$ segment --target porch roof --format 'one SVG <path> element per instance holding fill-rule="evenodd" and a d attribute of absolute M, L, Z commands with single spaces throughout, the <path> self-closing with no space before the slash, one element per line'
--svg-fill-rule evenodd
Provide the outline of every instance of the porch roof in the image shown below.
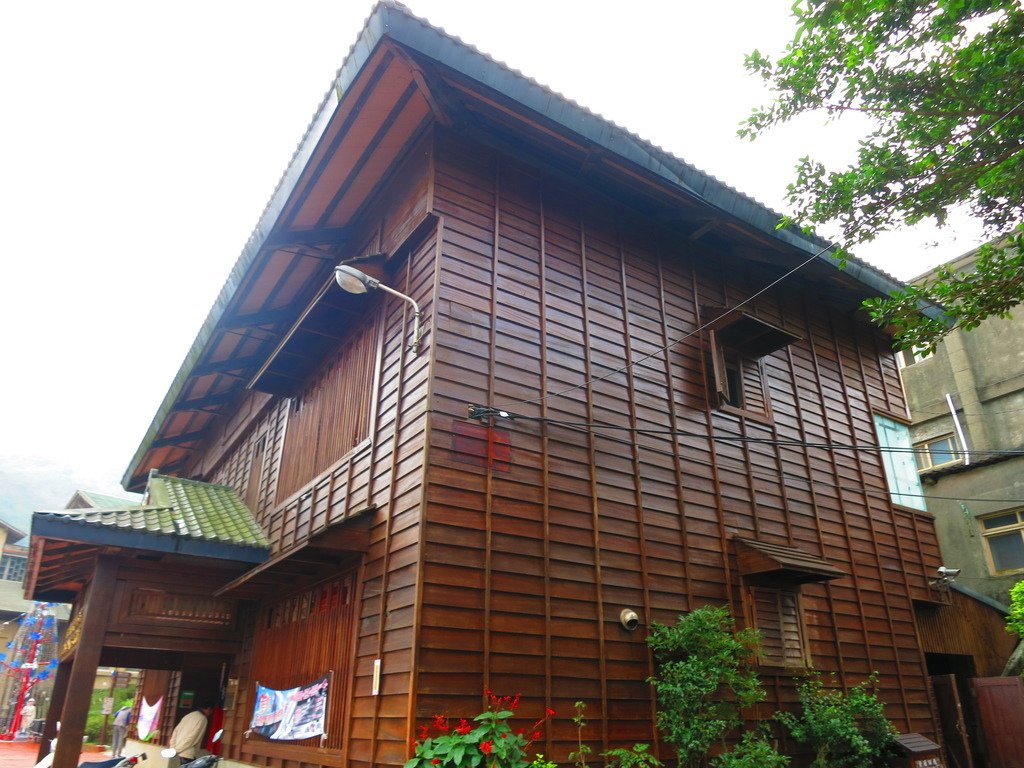
<path fill-rule="evenodd" d="M 67 600 L 74 594 L 90 570 L 95 554 L 111 548 L 183 555 L 232 561 L 241 564 L 257 564 L 269 559 L 270 544 L 256 520 L 234 490 L 226 486 L 161 475 L 153 471 L 149 478 L 144 504 L 124 506 L 120 508 L 83 508 L 33 513 L 30 563 L 25 582 L 25 595 L 37 599 Z"/>

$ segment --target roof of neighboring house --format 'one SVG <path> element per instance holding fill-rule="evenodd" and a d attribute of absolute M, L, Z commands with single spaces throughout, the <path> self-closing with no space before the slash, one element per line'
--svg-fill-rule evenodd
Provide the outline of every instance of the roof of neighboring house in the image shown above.
<path fill-rule="evenodd" d="M 66 508 L 79 508 L 82 506 L 103 509 L 113 509 L 122 508 L 136 504 L 139 500 L 112 496 L 91 491 L 81 490 L 77 490 L 66 506 Z"/>
<path fill-rule="evenodd" d="M 270 544 L 250 511 L 230 487 L 151 473 L 144 504 L 102 509 L 92 508 L 36 512 L 33 516 L 32 532 L 34 537 L 60 537 L 85 543 L 113 545 L 255 562 L 262 562 L 268 555 Z"/>
<path fill-rule="evenodd" d="M 8 538 L 12 541 L 16 541 L 26 536 L 26 533 L 18 529 L 9 523 L 2 519 L 0 519 L 0 526 L 8 532 Z"/>
<path fill-rule="evenodd" d="M 953 582 L 949 586 L 960 593 L 972 598 L 989 606 L 1005 615 L 1009 615 L 1009 607 L 998 601 L 961 584 L 957 582 Z"/>
<path fill-rule="evenodd" d="M 303 236 L 327 235 L 327 229 L 290 229 L 296 208 L 306 204 L 303 194 L 324 180 L 334 152 L 354 168 L 366 170 L 365 145 L 343 146 L 344 136 L 366 130 L 374 111 L 365 104 L 407 93 L 406 101 L 386 105 L 405 121 L 379 116 L 390 132 L 386 152 L 418 135 L 436 102 L 424 77 L 468 100 L 476 93 L 501 104 L 493 111 L 528 115 L 546 136 L 565 137 L 565 144 L 596 158 L 595 166 L 605 166 L 670 198 L 739 226 L 793 259 L 806 260 L 865 295 L 886 295 L 903 285 L 886 273 L 852 257 L 841 272 L 827 242 L 796 227 L 778 228 L 779 214 L 685 162 L 416 17 L 398 2 L 383 0 L 376 5 L 321 104 L 169 388 L 122 479 L 126 489 L 142 485 L 147 467 L 157 466 L 167 472 L 183 469 L 219 410 L 228 407 L 280 340 L 333 265 L 323 258 L 307 272 L 294 268 L 302 254 L 283 266 L 283 242 L 310 243 Z M 279 259 L 272 274 L 289 276 L 288 290 L 265 291 L 275 302 L 251 300 L 255 277 L 272 257 Z M 244 320 L 259 325 L 261 333 L 225 340 L 227 332 Z M 354 169 L 336 194 L 369 194 L 354 181 L 361 171 Z M 341 215 L 332 232 L 343 231 L 350 221 Z M 215 381 L 218 372 L 231 371 L 231 381 Z M 385 168 L 364 174 L 380 179 Z M 360 209 L 355 201 L 345 215 Z M 394 55 L 386 61 L 381 48 Z M 283 310 L 295 313 L 284 320 Z"/>

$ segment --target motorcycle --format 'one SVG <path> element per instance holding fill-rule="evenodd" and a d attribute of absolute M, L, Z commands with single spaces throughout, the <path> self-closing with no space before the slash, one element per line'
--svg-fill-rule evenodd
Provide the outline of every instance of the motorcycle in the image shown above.
<path fill-rule="evenodd" d="M 222 758 L 218 755 L 210 754 L 195 758 L 189 762 L 181 764 L 180 768 L 212 768 Z M 172 748 L 168 748 L 161 751 L 161 756 L 169 760 L 177 755 L 177 751 Z M 215 744 L 219 740 L 223 734 L 223 728 L 214 734 L 212 740 Z M 78 767 L 83 768 L 83 766 Z"/>
<path fill-rule="evenodd" d="M 92 761 L 80 763 L 78 768 L 134 768 L 139 762 L 147 759 L 146 753 L 141 753 L 137 755 L 118 757 L 101 761 Z"/>

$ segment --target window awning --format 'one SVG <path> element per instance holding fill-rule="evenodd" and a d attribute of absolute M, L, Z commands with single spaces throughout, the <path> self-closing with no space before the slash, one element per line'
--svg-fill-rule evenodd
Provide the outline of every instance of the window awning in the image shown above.
<path fill-rule="evenodd" d="M 757 540 L 737 537 L 733 539 L 740 575 L 749 581 L 765 581 L 795 583 L 804 583 L 844 578 L 847 574 L 827 561 L 790 545 L 774 544 Z"/>
<path fill-rule="evenodd" d="M 717 338 L 718 343 L 756 359 L 766 356 L 800 340 L 798 336 L 768 323 L 741 310 L 716 307 L 702 307 L 702 317 L 708 324 L 709 329 Z"/>

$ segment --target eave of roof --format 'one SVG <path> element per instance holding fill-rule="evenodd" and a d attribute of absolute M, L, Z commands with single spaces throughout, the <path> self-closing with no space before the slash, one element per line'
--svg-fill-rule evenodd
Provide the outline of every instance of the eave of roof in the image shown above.
<path fill-rule="evenodd" d="M 269 552 L 267 548 L 212 539 L 198 538 L 160 531 L 144 527 L 131 527 L 92 521 L 80 515 L 62 512 L 37 512 L 33 514 L 32 535 L 41 539 L 52 539 L 101 546 L 111 546 L 254 563 L 260 563 L 267 559 Z M 127 510 L 105 510 L 103 514 L 122 512 Z M 163 508 L 149 507 L 144 509 L 156 511 Z"/>
<path fill-rule="evenodd" d="M 261 250 L 302 175 L 305 166 L 330 123 L 331 117 L 381 40 L 386 37 L 480 83 L 651 174 L 703 203 L 838 270 L 838 262 L 830 255 L 828 242 L 793 227 L 776 229 L 781 215 L 615 124 L 547 88 L 410 13 L 404 6 L 391 0 L 383 0 L 375 6 L 316 113 L 275 190 L 207 316 L 123 476 L 122 483 L 128 489 L 138 477 L 139 466 L 173 408 L 246 273 Z M 903 285 L 886 273 L 852 257 L 847 260 L 845 273 L 874 293 L 885 296 Z"/>

